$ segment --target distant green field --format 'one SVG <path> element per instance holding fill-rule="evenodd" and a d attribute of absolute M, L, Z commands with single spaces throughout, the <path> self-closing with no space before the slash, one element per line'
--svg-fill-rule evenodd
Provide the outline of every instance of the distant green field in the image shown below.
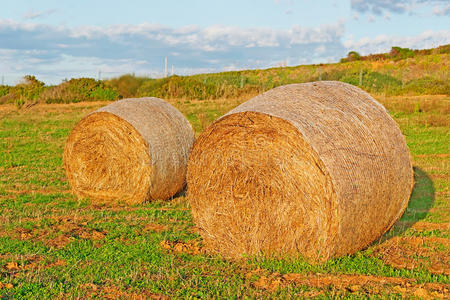
<path fill-rule="evenodd" d="M 346 82 L 360 87 L 370 93 L 383 96 L 404 95 L 450 95 L 450 73 L 450 45 L 445 45 L 437 48 L 424 50 L 413 50 L 406 48 L 393 47 L 391 52 L 387 53 L 366 56 L 350 55 L 339 63 L 272 68 L 261 70 L 249 70 L 196 75 L 190 76 L 171 76 L 166 78 L 154 79 L 126 74 L 117 78 L 102 81 L 89 78 L 81 78 L 68 80 L 56 86 L 46 86 L 36 77 L 29 75 L 25 76 L 24 82 L 13 87 L 5 86 L 0 86 L 0 103 L 15 103 L 19 108 L 26 103 L 66 103 L 86 101 L 115 100 L 122 98 L 151 96 L 166 99 L 195 100 L 218 99 L 247 99 L 255 95 L 281 85 L 324 80 L 334 80 Z"/>
<path fill-rule="evenodd" d="M 0 105 L 0 296 L 6 299 L 32 298 L 39 299 L 96 297 L 125 298 L 282 298 L 311 297 L 323 298 L 338 297 L 358 298 L 373 297 L 446 297 L 450 288 L 450 242 L 450 131 L 449 116 L 450 96 L 423 96 L 418 97 L 379 97 L 405 134 L 413 158 L 416 184 L 407 210 L 401 220 L 381 239 L 364 251 L 316 265 L 311 265 L 300 258 L 294 259 L 251 257 L 238 261 L 226 260 L 217 255 L 205 253 L 200 236 L 196 232 L 186 199 L 182 196 L 166 202 L 159 201 L 135 206 L 93 206 L 88 199 L 78 200 L 70 192 L 62 165 L 62 153 L 66 137 L 75 124 L 85 115 L 104 104 L 99 102 L 71 104 L 40 104 L 19 110 L 13 105 Z M 170 102 L 185 114 L 198 134 L 203 128 L 243 100 L 189 100 L 175 99 Z"/>

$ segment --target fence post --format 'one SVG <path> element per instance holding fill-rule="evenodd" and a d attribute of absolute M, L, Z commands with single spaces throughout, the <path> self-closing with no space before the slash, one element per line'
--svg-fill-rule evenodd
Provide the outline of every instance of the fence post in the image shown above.
<path fill-rule="evenodd" d="M 362 68 L 360 69 L 359 78 L 359 86 L 362 86 L 363 79 L 363 75 Z"/>

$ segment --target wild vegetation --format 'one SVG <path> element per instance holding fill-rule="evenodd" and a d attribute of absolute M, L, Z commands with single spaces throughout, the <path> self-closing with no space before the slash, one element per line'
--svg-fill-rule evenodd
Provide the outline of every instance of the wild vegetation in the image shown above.
<path fill-rule="evenodd" d="M 416 183 L 408 208 L 395 227 L 365 250 L 320 264 L 310 264 L 301 258 L 263 257 L 246 257 L 239 261 L 226 260 L 205 250 L 194 226 L 187 202 L 183 194 L 167 202 L 160 201 L 131 206 L 121 205 L 94 206 L 88 199 L 77 200 L 71 193 L 62 165 L 62 156 L 65 139 L 73 127 L 83 116 L 107 103 L 98 101 L 66 104 L 39 104 L 18 109 L 14 104 L 0 105 L 0 297 L 7 299 L 35 298 L 39 299 L 70 298 L 134 298 L 138 299 L 197 298 L 328 298 L 333 297 L 370 298 L 445 298 L 450 292 L 450 209 L 449 204 L 450 194 L 450 126 L 448 116 L 450 112 L 450 96 L 416 96 L 376 97 L 386 106 L 406 137 L 412 156 Z M 214 120 L 243 101 L 243 99 L 190 100 L 186 99 L 171 99 L 172 103 L 189 119 L 197 134 Z"/>
<path fill-rule="evenodd" d="M 119 99 L 119 94 L 113 89 L 106 86 L 104 82 L 90 78 L 82 78 L 65 81 L 59 85 L 55 86 L 47 86 L 42 82 L 38 80 L 35 76 L 27 75 L 22 82 L 15 86 L 0 86 L 0 104 L 5 103 L 15 103 L 19 108 L 27 102 L 30 103 L 44 102 L 42 103 L 74 103 L 84 101 L 95 101 L 102 100 L 109 101 Z"/>
<path fill-rule="evenodd" d="M 65 103 L 87 101 L 110 100 L 114 100 L 118 99 L 119 95 L 116 91 L 106 86 L 104 82 L 89 78 L 82 78 L 78 79 L 72 79 L 57 86 L 50 87 L 41 94 L 39 98 L 42 101 L 46 103 Z"/>
<path fill-rule="evenodd" d="M 122 98 L 152 96 L 167 99 L 183 99 L 200 100 L 224 98 L 228 99 L 247 98 L 281 85 L 321 80 L 336 80 L 346 82 L 360 87 L 370 93 L 384 96 L 405 95 L 426 95 L 450 94 L 449 68 L 450 62 L 450 44 L 433 49 L 415 50 L 405 48 L 395 47 L 388 53 L 363 56 L 352 50 L 340 63 L 273 68 L 261 70 L 249 70 L 187 76 L 172 76 L 165 78 L 155 79 L 126 74 L 117 78 L 101 81 L 88 78 L 71 79 L 56 86 L 46 86 L 33 76 L 26 76 L 23 83 L 13 86 L 0 86 L 0 103 L 16 103 L 19 107 L 26 102 L 63 103 L 84 101 L 115 100 Z"/>

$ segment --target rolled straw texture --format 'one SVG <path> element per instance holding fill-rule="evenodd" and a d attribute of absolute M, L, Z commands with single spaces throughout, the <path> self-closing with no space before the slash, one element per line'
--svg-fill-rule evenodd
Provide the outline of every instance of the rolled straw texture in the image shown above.
<path fill-rule="evenodd" d="M 245 254 L 301 254 L 308 259 L 317 261 L 352 253 L 365 247 L 386 232 L 402 214 L 407 205 L 413 186 L 413 173 L 408 149 L 401 131 L 382 105 L 361 89 L 341 82 L 322 81 L 320 82 L 287 85 L 275 88 L 240 105 L 214 123 L 200 135 L 191 151 L 187 175 L 188 195 L 195 221 L 207 246 L 227 257 L 237 258 Z"/>
<path fill-rule="evenodd" d="M 188 156 L 194 140 L 193 130 L 186 118 L 176 109 L 168 103 L 161 99 L 149 97 L 150 98 L 127 99 L 121 100 L 101 108 L 88 115 L 76 125 L 67 139 L 64 154 L 64 164 L 67 176 L 74 192 L 81 197 L 89 197 L 95 203 L 102 203 L 123 201 L 129 204 L 134 204 L 157 199 L 168 199 L 184 188 Z"/>

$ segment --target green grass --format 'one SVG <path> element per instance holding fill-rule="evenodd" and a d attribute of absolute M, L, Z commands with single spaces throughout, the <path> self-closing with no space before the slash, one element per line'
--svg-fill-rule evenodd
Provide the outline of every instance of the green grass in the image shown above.
<path fill-rule="evenodd" d="M 13 287 L 0 289 L 1 297 L 14 299 L 27 298 L 41 299 L 91 297 L 102 297 L 112 293 L 118 297 L 126 298 L 136 294 L 155 294 L 178 298 L 284 298 L 314 295 L 319 298 L 340 297 L 350 298 L 383 297 L 388 295 L 389 289 L 377 295 L 363 292 L 356 293 L 332 287 L 319 288 L 306 285 L 286 284 L 274 290 L 261 289 L 254 284 L 260 275 L 246 276 L 259 267 L 267 274 L 286 273 L 356 274 L 411 278 L 420 283 L 450 283 L 449 275 L 433 273 L 428 269 L 419 265 L 414 269 L 397 268 L 386 263 L 373 253 L 377 246 L 395 236 L 406 237 L 449 238 L 447 230 L 416 231 L 410 226 L 416 222 L 449 223 L 449 160 L 450 130 L 447 126 L 423 124 L 423 120 L 433 115 L 442 116 L 437 109 L 426 109 L 420 113 L 389 98 L 382 100 L 406 136 L 414 160 L 416 185 L 408 208 L 400 221 L 382 238 L 367 249 L 350 256 L 334 259 L 322 264 L 311 264 L 300 258 L 276 258 L 250 257 L 241 261 L 230 261 L 215 255 L 185 251 L 181 253 L 162 247 L 161 241 L 201 245 L 201 237 L 193 230 L 194 226 L 186 199 L 182 196 L 167 202 L 161 201 L 132 206 L 92 206 L 87 199 L 78 199 L 70 193 L 62 165 L 62 154 L 65 140 L 71 129 L 87 113 L 97 108 L 101 104 L 67 106 L 45 105 L 19 110 L 14 109 L 0 110 L 0 283 L 11 283 Z M 208 100 L 204 101 L 174 100 L 173 104 L 187 116 L 197 133 L 243 100 Z M 7 268 L 11 262 L 17 263 L 17 268 Z M 447 251 L 442 244 L 436 251 Z M 449 97 L 440 99 L 437 103 L 448 101 Z M 102 238 L 93 238 L 96 232 Z M 65 243 L 57 243 L 63 237 Z M 93 284 L 95 289 L 86 285 Z"/>

